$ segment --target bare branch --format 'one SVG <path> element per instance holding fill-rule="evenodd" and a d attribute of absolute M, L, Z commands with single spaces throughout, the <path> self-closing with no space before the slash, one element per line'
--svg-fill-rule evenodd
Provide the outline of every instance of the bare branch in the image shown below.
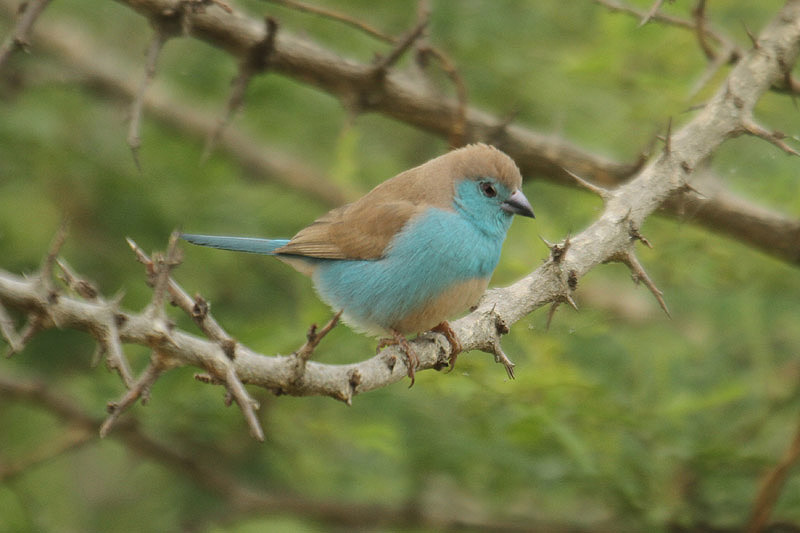
<path fill-rule="evenodd" d="M 164 29 L 162 25 L 154 24 L 155 29 L 151 40 L 147 50 L 146 57 L 144 74 L 131 105 L 129 129 L 127 140 L 129 146 L 135 163 L 138 170 L 141 171 L 140 161 L 138 155 L 141 145 L 140 130 L 142 111 L 144 104 L 145 94 L 148 88 L 155 76 L 158 58 L 165 43 L 170 36 Z"/>
<path fill-rule="evenodd" d="M 648 12 L 643 16 L 641 22 L 640 20 L 639 26 L 641 27 L 648 23 L 659 11 L 664 1 L 665 0 L 656 0 Z"/>
<path fill-rule="evenodd" d="M 766 141 L 776 146 L 789 155 L 800 156 L 800 152 L 788 145 L 784 140 L 786 136 L 784 133 L 776 131 L 774 132 L 770 132 L 758 124 L 751 120 L 745 120 L 743 126 L 745 131 L 750 134 Z"/>
<path fill-rule="evenodd" d="M 47 290 L 51 292 L 55 290 L 53 283 L 54 269 L 58 255 L 66 239 L 68 233 L 66 220 L 62 220 L 56 233 L 51 241 L 48 251 L 41 264 L 39 271 L 39 275 L 40 281 Z"/>
<path fill-rule="evenodd" d="M 0 46 L 0 71 L 9 58 L 16 50 L 26 48 L 29 43 L 29 38 L 36 20 L 52 0 L 28 0 L 20 5 L 17 22 L 11 33 Z"/>
<path fill-rule="evenodd" d="M 246 421 L 250 429 L 251 436 L 260 442 L 264 442 L 264 433 L 260 423 L 255 413 L 259 406 L 258 402 L 250 397 L 236 373 L 234 366 L 229 366 L 225 378 L 226 387 L 231 397 L 235 400 L 242 411 Z"/>
<path fill-rule="evenodd" d="M 265 1 L 283 6 L 292 9 L 310 13 L 343 23 L 359 30 L 379 40 L 392 44 L 396 42 L 395 38 L 361 21 L 333 10 L 311 5 L 293 0 L 265 0 Z"/>
<path fill-rule="evenodd" d="M 99 292 L 97 288 L 90 282 L 78 276 L 75 272 L 63 258 L 58 258 L 56 261 L 63 274 L 60 277 L 71 291 L 88 300 L 93 300 L 98 297 Z"/>
<path fill-rule="evenodd" d="M 274 48 L 275 38 L 278 28 L 277 21 L 271 17 L 265 17 L 265 34 L 263 39 L 255 45 L 240 64 L 238 73 L 231 84 L 231 91 L 223 115 L 218 119 L 216 127 L 211 131 L 207 139 L 202 158 L 206 160 L 217 144 L 224 130 L 230 123 L 235 113 L 241 109 L 245 100 L 245 94 L 252 78 L 256 75 L 263 72 L 268 68 L 270 56 Z"/>
<path fill-rule="evenodd" d="M 663 2 L 657 0 L 653 6 L 656 10 L 645 11 L 618 1 L 619 0 L 593 0 L 596 4 L 601 5 L 614 12 L 626 13 L 640 20 L 640 25 L 643 20 L 659 22 L 671 26 L 696 31 L 703 31 L 706 38 L 710 39 L 717 43 L 726 47 L 735 47 L 734 43 L 729 39 L 710 29 L 702 22 L 697 19 L 693 20 L 660 13 L 658 9 Z M 737 54 L 737 59 L 742 54 Z M 700 25 L 703 26 L 701 30 Z"/>
<path fill-rule="evenodd" d="M 393 49 L 385 56 L 380 58 L 374 65 L 373 75 L 379 78 L 383 78 L 386 74 L 389 68 L 396 63 L 422 34 L 429 22 L 427 14 L 421 16 L 415 27 L 406 34 L 403 38 L 398 41 Z"/>
<path fill-rule="evenodd" d="M 151 358 L 151 361 L 133 385 L 126 392 L 118 402 L 109 402 L 107 407 L 109 415 L 100 427 L 99 433 L 101 437 L 107 436 L 110 431 L 120 417 L 132 404 L 141 399 L 143 403 L 147 403 L 151 387 L 164 371 L 167 370 L 167 366 L 163 363 L 163 358 L 159 353 L 154 351 Z"/>
<path fill-rule="evenodd" d="M 726 54 L 715 54 L 715 53 L 709 44 L 707 38 L 707 22 L 705 9 L 706 5 L 706 0 L 699 0 L 692 12 L 695 24 L 698 42 L 707 59 L 715 61 Z"/>
<path fill-rule="evenodd" d="M 316 324 L 312 324 L 306 335 L 307 339 L 301 348 L 294 353 L 303 363 L 303 367 L 306 361 L 310 359 L 313 354 L 314 350 L 325 336 L 338 324 L 343 311 L 341 310 L 336 313 L 322 329 L 318 330 Z"/>
<path fill-rule="evenodd" d="M 653 295 L 666 315 L 671 318 L 671 315 L 663 296 L 663 292 L 658 288 L 646 272 L 636 256 L 631 252 L 627 252 L 618 255 L 616 259 L 626 265 L 630 269 L 635 282 L 643 282 Z"/>

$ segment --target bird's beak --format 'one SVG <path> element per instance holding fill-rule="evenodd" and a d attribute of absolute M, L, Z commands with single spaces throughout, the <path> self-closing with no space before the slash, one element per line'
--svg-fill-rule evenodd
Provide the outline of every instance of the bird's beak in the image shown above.
<path fill-rule="evenodd" d="M 516 190 L 508 199 L 501 204 L 501 208 L 505 211 L 511 214 L 516 214 L 532 218 L 536 218 L 528 200 L 522 192 L 521 190 Z"/>

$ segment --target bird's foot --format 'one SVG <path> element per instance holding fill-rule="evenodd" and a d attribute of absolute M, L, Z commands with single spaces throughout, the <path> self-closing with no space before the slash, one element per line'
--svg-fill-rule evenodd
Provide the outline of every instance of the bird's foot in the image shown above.
<path fill-rule="evenodd" d="M 451 347 L 451 353 L 449 359 L 449 364 L 450 368 L 449 372 L 453 370 L 458 354 L 462 351 L 462 347 L 454 332 L 447 321 L 444 321 L 431 329 L 431 331 L 440 333 L 445 336 Z"/>
<path fill-rule="evenodd" d="M 410 388 L 414 385 L 415 379 L 415 372 L 419 365 L 419 360 L 415 352 L 408 342 L 405 336 L 395 330 L 391 330 L 392 338 L 386 338 L 380 339 L 376 349 L 376 353 L 387 346 L 398 345 L 406 355 L 407 359 L 408 376 L 411 380 L 409 387 Z"/>

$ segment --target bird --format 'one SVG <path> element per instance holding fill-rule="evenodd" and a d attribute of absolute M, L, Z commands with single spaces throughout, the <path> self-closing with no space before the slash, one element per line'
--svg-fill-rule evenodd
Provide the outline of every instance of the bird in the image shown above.
<path fill-rule="evenodd" d="M 378 345 L 378 350 L 389 344 L 399 344 L 408 359 L 407 371 L 413 385 L 418 359 L 405 336 L 431 330 L 443 333 L 451 345 L 451 368 L 461 347 L 447 320 L 475 306 L 488 287 L 489 280 L 499 261 L 501 249 L 514 215 L 535 218 L 531 204 L 521 190 L 522 177 L 514 160 L 497 148 L 483 143 L 474 143 L 451 151 L 388 179 L 354 202 L 333 209 L 315 220 L 289 240 L 182 233 L 181 237 L 189 243 L 234 251 L 271 255 L 311 278 L 319 297 L 336 311 L 340 309 L 343 321 L 356 331 L 378 337 L 388 334 Z"/>

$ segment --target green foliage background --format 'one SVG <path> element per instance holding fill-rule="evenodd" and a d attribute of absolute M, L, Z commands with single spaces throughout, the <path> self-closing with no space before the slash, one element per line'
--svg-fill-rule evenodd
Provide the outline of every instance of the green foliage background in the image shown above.
<path fill-rule="evenodd" d="M 453 373 L 422 372 L 411 390 L 400 384 L 357 397 L 352 408 L 325 398 L 277 398 L 255 389 L 267 438 L 263 445 L 252 440 L 238 410 L 223 408 L 221 389 L 193 381 L 194 368 L 171 371 L 154 386 L 151 404 L 131 410 L 145 432 L 196 458 L 214 457 L 218 467 L 261 489 L 319 500 L 397 505 L 411 500 L 431 512 L 440 506 L 466 517 L 524 522 L 532 518 L 555 523 L 626 530 L 700 524 L 736 528 L 746 521 L 761 475 L 777 461 L 793 434 L 800 409 L 800 276 L 795 268 L 692 224 L 690 212 L 682 221 L 653 217 L 642 230 L 655 249 L 639 251 L 643 262 L 665 293 L 674 318 L 668 321 L 643 287 L 635 287 L 621 265 L 602 266 L 581 280 L 577 295 L 581 312 L 561 308 L 547 331 L 545 309 L 516 324 L 503 345 L 518 365 L 515 382 L 484 353 L 462 354 Z M 84 83 L 80 74 L 38 50 L 34 41 L 30 54 L 18 54 L 0 77 L 0 267 L 17 273 L 35 270 L 64 214 L 71 219 L 71 234 L 61 255 L 109 295 L 123 289 L 126 309 L 141 309 L 151 296 L 142 271 L 123 239 L 129 235 L 146 249 L 163 249 L 172 230 L 287 237 L 330 207 L 286 187 L 251 179 L 247 170 L 220 151 L 201 165 L 202 139 L 188 138 L 145 114 L 140 174 L 125 144 L 127 105 Z M 637 29 L 637 21 L 585 1 L 433 1 L 430 40 L 454 58 L 469 90 L 471 104 L 503 116 L 516 111 L 516 121 L 621 161 L 633 160 L 671 115 L 677 126 L 692 115 L 684 110 L 708 97 L 725 72 L 691 102 L 686 96 L 707 65 L 692 33 L 652 23 Z M 296 516 L 258 516 L 216 523 L 226 510 L 219 496 L 108 438 L 65 453 L 0 486 L 0 531 L 166 531 L 194 525 L 211 531 L 326 530 L 328 526 Z M 335 98 L 270 73 L 253 81 L 236 124 L 259 139 L 314 166 L 349 192 L 362 192 L 396 173 L 446 151 L 446 142 L 381 116 L 361 116 L 352 124 Z M 185 261 L 174 276 L 191 293 L 203 293 L 222 325 L 246 345 L 267 354 L 288 353 L 300 346 L 309 323 L 326 321 L 331 312 L 316 299 L 309 281 L 277 261 L 186 246 Z M 0 363 L 1 374 L 42 379 L 98 417 L 123 388 L 116 375 L 89 366 L 94 347 L 90 336 L 68 331 L 50 331 L 35 338 L 23 353 Z M 514 223 L 493 284 L 512 283 L 548 257 L 540 236 L 555 241 L 582 229 L 600 213 L 601 201 L 583 192 L 555 186 L 532 174 L 524 185 L 538 218 Z M 773 209 L 800 216 L 799 164 L 764 142 L 745 137 L 725 144 L 712 163 L 733 190 Z M 201 109 L 221 112 L 237 65 L 224 53 L 191 39 L 174 39 L 163 50 L 156 84 Z M 139 79 L 150 28 L 143 18 L 116 2 L 54 2 L 41 21 L 61 21 L 92 34 L 105 52 L 137 66 L 130 79 Z M 255 16 L 274 14 L 284 31 L 307 35 L 346 56 L 367 61 L 387 47 L 341 25 L 257 1 L 231 2 Z M 13 464 L 66 431 L 60 420 L 32 406 L 0 398 L 0 463 Z M 750 45 L 742 23 L 757 32 L 779 9 L 781 1 L 710 2 L 710 21 L 745 48 Z M 319 1 L 397 35 L 414 25 L 416 2 Z M 373 353 L 375 343 L 340 326 L 325 340 L 315 357 L 327 363 L 360 361 Z M 800 135 L 797 111 L 787 96 L 768 94 L 757 107 L 758 120 L 791 135 Z M 783 492 L 772 518 L 800 525 L 800 479 L 794 475 Z M 137 370 L 147 363 L 144 348 L 125 347 Z M 686 17 L 689 7 L 679 1 L 665 9 Z M 188 320 L 171 310 L 180 326 L 195 331 Z M 0 18 L 3 36 L 13 21 Z"/>

